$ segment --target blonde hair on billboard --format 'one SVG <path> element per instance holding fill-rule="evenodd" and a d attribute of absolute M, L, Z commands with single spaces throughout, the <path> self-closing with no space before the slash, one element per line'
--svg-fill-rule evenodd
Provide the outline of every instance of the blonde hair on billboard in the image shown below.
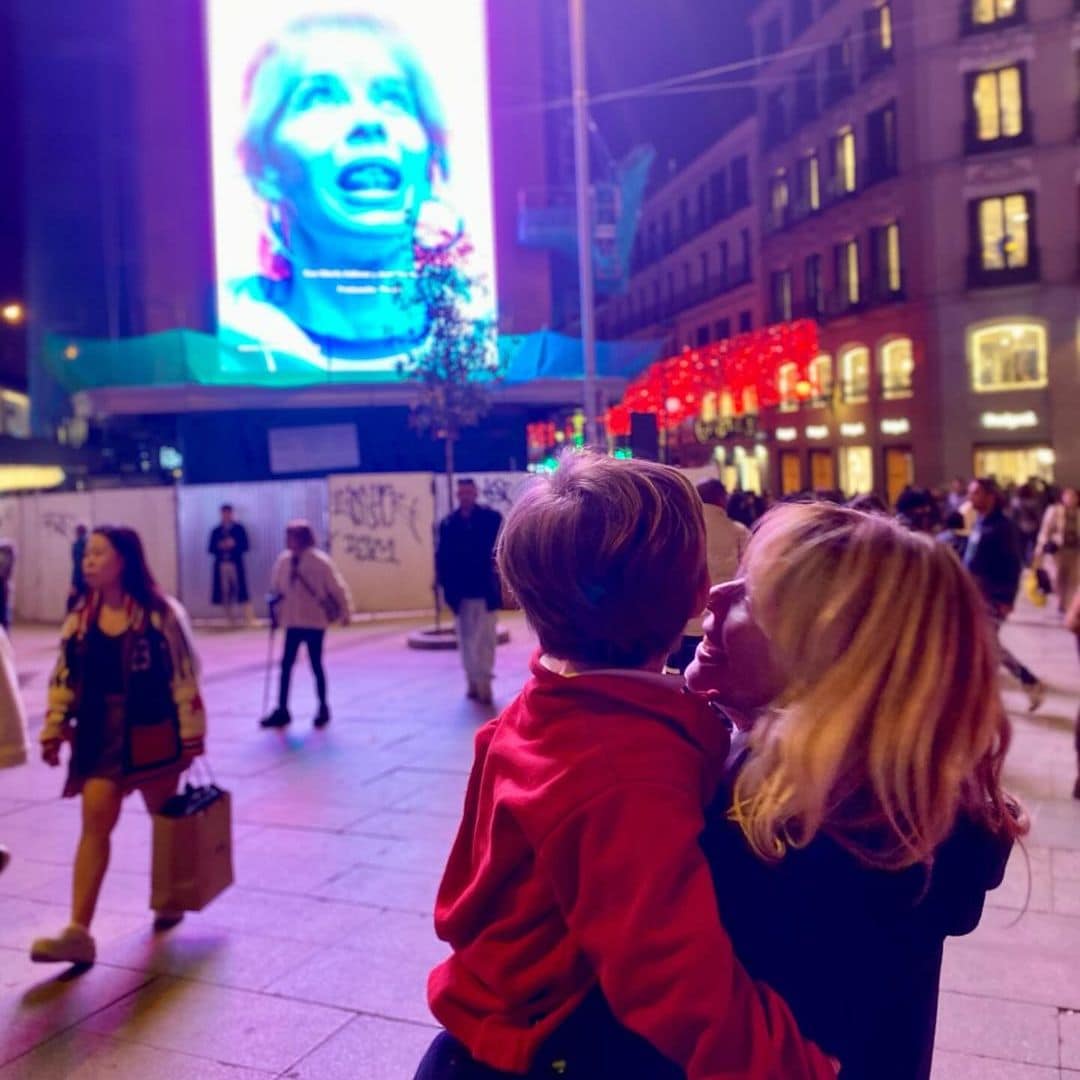
<path fill-rule="evenodd" d="M 889 519 L 826 504 L 790 504 L 775 508 L 759 524 L 746 553 L 743 568 L 753 617 L 772 643 L 789 679 L 783 695 L 751 731 L 751 753 L 737 780 L 731 814 L 758 855 L 773 860 L 825 833 L 868 865 L 893 870 L 931 861 L 934 851 L 949 835 L 960 811 L 1013 838 L 1026 831 L 1026 820 L 1001 788 L 1001 771 L 1011 733 L 996 681 L 998 658 L 981 595 L 950 547 L 905 530 Z"/>

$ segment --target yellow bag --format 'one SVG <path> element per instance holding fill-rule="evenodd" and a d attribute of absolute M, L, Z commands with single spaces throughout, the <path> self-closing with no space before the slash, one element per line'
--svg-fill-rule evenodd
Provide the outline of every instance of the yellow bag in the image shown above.
<path fill-rule="evenodd" d="M 1044 607 L 1047 602 L 1047 595 L 1040 590 L 1038 583 L 1038 578 L 1034 567 L 1023 571 L 1023 583 L 1022 585 L 1024 594 L 1031 603 L 1037 607 Z"/>

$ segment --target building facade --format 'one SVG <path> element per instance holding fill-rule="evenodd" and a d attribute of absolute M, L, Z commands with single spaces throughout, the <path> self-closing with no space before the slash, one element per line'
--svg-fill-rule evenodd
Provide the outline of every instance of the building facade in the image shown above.
<path fill-rule="evenodd" d="M 762 0 L 751 15 L 759 66 L 756 116 L 738 134 L 758 142 L 751 197 L 761 239 L 752 285 L 767 324 L 808 316 L 820 325 L 821 354 L 810 368 L 811 393 L 798 396 L 795 377 L 781 378 L 782 405 L 759 422 L 769 439 L 770 485 L 777 492 L 837 488 L 849 493 L 872 490 L 893 499 L 906 484 L 936 485 L 955 475 L 992 474 L 1005 483 L 1034 477 L 1074 484 L 1080 480 L 1080 123 L 1080 3 L 1068 0 Z M 649 218 L 699 180 L 670 181 L 647 209 L 643 242 L 647 251 Z M 684 319 L 673 323 L 672 345 L 696 344 Z"/>

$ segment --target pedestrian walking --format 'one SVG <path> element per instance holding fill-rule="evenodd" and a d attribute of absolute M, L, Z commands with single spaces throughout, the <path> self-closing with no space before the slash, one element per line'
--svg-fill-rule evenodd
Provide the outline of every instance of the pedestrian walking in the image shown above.
<path fill-rule="evenodd" d="M 702 501 L 706 534 L 706 554 L 710 584 L 714 586 L 735 578 L 741 557 L 749 541 L 750 531 L 742 523 L 731 520 L 726 511 L 727 493 L 725 485 L 717 479 L 707 479 L 697 484 L 697 491 Z M 702 613 L 698 613 L 686 624 L 680 646 L 668 659 L 667 667 L 682 674 L 692 659 L 703 634 Z"/>
<path fill-rule="evenodd" d="M 1016 526 L 1004 515 L 1002 494 L 993 479 L 979 478 L 969 485 L 969 501 L 977 516 L 965 549 L 964 562 L 982 591 L 997 639 L 1001 662 L 1012 675 L 1017 678 L 1028 697 L 1030 711 L 1035 711 L 1044 700 L 1046 691 L 1042 682 L 1001 643 L 1000 634 L 1002 626 L 1014 608 L 1022 571 L 1022 542 Z"/>
<path fill-rule="evenodd" d="M 0 770 L 24 765 L 28 758 L 26 717 L 19 691 L 14 659 L 14 652 L 5 630 L 0 627 Z M 4 870 L 10 860 L 10 853 L 4 845 L 0 842 L 0 873 Z"/>
<path fill-rule="evenodd" d="M 965 524 L 963 516 L 959 511 L 951 511 L 946 516 L 944 526 L 936 535 L 936 541 L 948 545 L 962 561 L 966 551 L 968 540 L 968 535 L 965 530 Z"/>
<path fill-rule="evenodd" d="M 82 797 L 82 828 L 75 859 L 70 924 L 56 936 L 35 941 L 30 952 L 32 961 L 92 964 L 97 952 L 90 928 L 110 855 L 110 838 L 127 795 L 139 790 L 150 814 L 157 813 L 176 791 L 180 775 L 204 749 L 205 713 L 198 683 L 197 663 L 183 607 L 159 588 L 148 565 L 139 534 L 127 527 L 96 527 L 89 536 L 83 565 L 89 592 L 69 614 L 62 628 L 60 654 L 49 684 L 47 712 L 41 738 L 43 760 L 52 767 L 60 766 L 64 742 L 71 744 L 64 797 Z M 181 919 L 182 913 L 163 910 L 156 912 L 155 926 L 163 930 Z"/>
<path fill-rule="evenodd" d="M 945 546 L 886 519 L 819 504 L 782 506 L 759 523 L 742 563 L 743 579 L 712 590 L 704 642 L 686 675 L 689 688 L 708 695 L 740 725 L 721 792 L 710 811 L 701 845 L 711 865 L 720 918 L 751 978 L 778 991 L 791 1007 L 802 1032 L 840 1062 L 842 1076 L 867 1080 L 929 1080 L 944 938 L 971 932 L 980 920 L 986 892 L 1000 884 L 1013 841 L 1027 830 L 1026 819 L 999 780 L 1011 729 L 996 684 L 997 657 L 985 625 L 984 602 L 970 577 Z"/>
<path fill-rule="evenodd" d="M 234 509 L 231 504 L 223 504 L 220 508 L 221 521 L 211 532 L 207 551 L 214 557 L 213 569 L 212 604 L 224 607 L 227 620 L 231 626 L 234 622 L 234 612 L 237 605 L 241 607 L 245 619 L 249 624 L 254 622 L 246 576 L 244 557 L 249 550 L 249 539 L 245 527 L 235 519 Z"/>
<path fill-rule="evenodd" d="M 1080 656 L 1080 589 L 1074 595 L 1072 603 L 1066 614 L 1065 624 L 1067 629 L 1075 636 L 1078 650 L 1078 656 Z M 1073 790 L 1074 799 L 1080 799 L 1080 710 L 1078 710 L 1075 726 L 1075 736 L 1074 741 L 1077 759 L 1077 778 Z"/>
<path fill-rule="evenodd" d="M 0 538 L 0 628 L 9 629 L 13 613 L 14 601 L 14 596 L 16 549 L 14 542 L 7 538 Z"/>
<path fill-rule="evenodd" d="M 467 697 L 485 706 L 493 703 L 492 689 L 496 646 L 496 620 L 501 601 L 501 589 L 495 566 L 495 547 L 502 521 L 501 515 L 493 509 L 479 504 L 477 486 L 472 479 L 461 479 L 457 485 L 458 508 L 440 522 L 436 564 L 437 581 L 449 606 L 454 613 L 459 652 L 467 681 Z"/>
<path fill-rule="evenodd" d="M 330 721 L 327 682 L 323 661 L 323 648 L 327 629 L 333 624 L 349 625 L 351 600 L 346 582 L 327 554 L 317 548 L 313 529 L 308 521 L 296 520 L 287 525 L 285 538 L 286 548 L 278 557 L 271 574 L 271 615 L 272 629 L 279 625 L 285 629 L 285 640 L 281 664 L 277 708 L 260 721 L 263 728 L 285 728 L 292 722 L 288 706 L 292 670 L 302 645 L 306 647 L 315 682 L 319 705 L 314 721 L 315 728 L 324 728 Z"/>
<path fill-rule="evenodd" d="M 1050 563 L 1052 584 L 1058 599 L 1058 609 L 1063 614 L 1068 611 L 1080 583 L 1080 496 L 1076 488 L 1068 487 L 1062 491 L 1060 501 L 1049 506 L 1044 514 L 1036 543 L 1035 558 L 1037 565 L 1045 559 Z"/>
<path fill-rule="evenodd" d="M 67 604 L 67 612 L 71 611 L 86 592 L 87 588 L 83 565 L 87 543 L 88 530 L 86 525 L 81 523 L 76 526 L 74 539 L 71 550 L 72 566 L 71 579 Z"/>

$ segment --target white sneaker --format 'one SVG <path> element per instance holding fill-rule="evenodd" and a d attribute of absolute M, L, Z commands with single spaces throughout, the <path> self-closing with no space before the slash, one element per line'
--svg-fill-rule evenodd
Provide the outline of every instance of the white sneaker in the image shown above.
<path fill-rule="evenodd" d="M 1046 695 L 1046 686 L 1039 681 L 1024 688 L 1029 700 L 1029 712 L 1034 712 L 1038 709 L 1045 699 Z"/>
<path fill-rule="evenodd" d="M 32 962 L 47 963 L 67 963 L 83 966 L 94 964 L 96 957 L 96 947 L 94 939 L 88 932 L 80 927 L 70 925 L 56 938 L 40 938 L 33 942 L 30 953 Z"/>

